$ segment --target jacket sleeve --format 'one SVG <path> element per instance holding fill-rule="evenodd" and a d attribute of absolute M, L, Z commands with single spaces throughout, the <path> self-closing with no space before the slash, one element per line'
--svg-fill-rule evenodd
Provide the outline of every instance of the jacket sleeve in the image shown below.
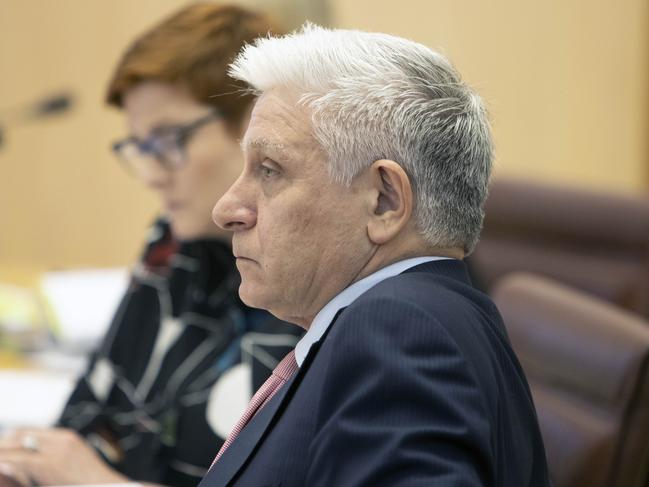
<path fill-rule="evenodd" d="M 446 330 L 435 318 L 415 304 L 386 299 L 369 299 L 354 307 L 353 312 L 343 313 L 330 333 L 336 347 L 329 347 L 328 367 L 322 387 L 317 414 L 316 436 L 309 453 L 310 466 L 306 484 L 314 487 L 337 486 L 476 486 L 489 485 L 493 474 L 490 443 L 490 422 L 487 416 L 485 403 L 469 363 Z"/>
<path fill-rule="evenodd" d="M 105 398 L 97 397 L 91 385 L 93 374 L 101 374 L 106 375 L 104 371 L 97 369 L 106 369 L 109 359 L 113 355 L 115 341 L 125 342 L 128 338 L 128 324 L 124 317 L 132 301 L 132 295 L 129 291 L 123 298 L 108 330 L 97 349 L 89 356 L 87 367 L 78 379 L 56 425 L 71 428 L 84 435 L 94 430 L 95 423 L 101 416 L 105 407 Z"/>

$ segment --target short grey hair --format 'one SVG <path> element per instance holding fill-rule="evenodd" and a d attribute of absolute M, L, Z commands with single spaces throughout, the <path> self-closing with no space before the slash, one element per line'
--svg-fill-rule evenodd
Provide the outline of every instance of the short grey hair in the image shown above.
<path fill-rule="evenodd" d="M 385 34 L 324 28 L 307 23 L 301 30 L 287 36 L 262 38 L 245 47 L 230 66 L 230 76 L 248 83 L 258 94 L 280 86 L 294 90 L 301 96 L 300 101 L 312 109 L 313 134 L 328 157 L 330 175 L 336 181 L 349 185 L 355 176 L 379 159 L 390 159 L 400 164 L 410 179 L 414 194 L 414 216 L 417 229 L 429 244 L 442 247 L 462 247 L 468 255 L 478 241 L 484 214 L 483 208 L 492 164 L 493 148 L 487 114 L 480 97 L 462 81 L 454 67 L 440 54 L 416 42 Z"/>

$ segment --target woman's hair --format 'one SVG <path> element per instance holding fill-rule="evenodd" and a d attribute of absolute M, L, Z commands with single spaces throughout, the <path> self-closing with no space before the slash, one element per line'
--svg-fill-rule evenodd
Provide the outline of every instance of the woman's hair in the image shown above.
<path fill-rule="evenodd" d="M 276 87 L 286 87 L 301 95 L 301 102 L 312 109 L 312 124 L 314 135 L 328 156 L 329 172 L 334 180 L 349 184 L 354 176 L 378 159 L 391 159 L 399 163 L 409 176 L 415 195 L 414 215 L 420 232 L 430 244 L 443 247 L 461 246 L 470 254 L 479 237 L 493 154 L 491 134 L 487 114 L 480 97 L 464 82 L 451 64 L 440 54 L 420 44 L 390 35 L 344 30 L 331 30 L 308 24 L 302 30 L 284 37 L 258 39 L 254 45 L 247 46 L 233 63 L 230 72 L 233 77 L 246 82 L 256 91 L 262 93 Z"/>
<path fill-rule="evenodd" d="M 252 94 L 245 92 L 246 84 L 227 75 L 227 68 L 242 47 L 256 38 L 277 31 L 266 16 L 237 6 L 226 6 L 209 3 L 195 3 L 182 9 L 144 33 L 127 49 L 116 68 L 107 90 L 106 102 L 122 109 L 125 92 L 144 81 L 160 81 L 183 86 L 198 102 L 213 106 L 222 112 L 229 128 L 236 131 L 254 98 Z"/>

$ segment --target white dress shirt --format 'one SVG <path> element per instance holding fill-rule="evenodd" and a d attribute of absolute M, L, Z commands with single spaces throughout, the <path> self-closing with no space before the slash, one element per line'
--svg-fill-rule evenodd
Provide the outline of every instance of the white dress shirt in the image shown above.
<path fill-rule="evenodd" d="M 295 356 L 298 366 L 301 366 L 314 343 L 318 342 L 330 326 L 333 319 L 340 309 L 348 306 L 368 290 L 385 279 L 395 276 L 410 268 L 426 262 L 450 259 L 446 257 L 423 256 L 399 261 L 377 271 L 347 287 L 324 306 L 314 318 L 307 332 L 297 344 L 295 350 Z"/>

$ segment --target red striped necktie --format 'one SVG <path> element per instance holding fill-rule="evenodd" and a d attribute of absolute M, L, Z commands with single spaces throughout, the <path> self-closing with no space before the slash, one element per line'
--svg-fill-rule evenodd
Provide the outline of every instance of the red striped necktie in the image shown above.
<path fill-rule="evenodd" d="M 213 461 L 212 466 L 217 462 L 222 455 L 233 442 L 246 425 L 255 415 L 260 410 L 265 406 L 295 372 L 298 368 L 294 351 L 290 351 L 275 368 L 271 375 L 257 391 L 250 401 L 247 408 L 230 433 Z"/>

